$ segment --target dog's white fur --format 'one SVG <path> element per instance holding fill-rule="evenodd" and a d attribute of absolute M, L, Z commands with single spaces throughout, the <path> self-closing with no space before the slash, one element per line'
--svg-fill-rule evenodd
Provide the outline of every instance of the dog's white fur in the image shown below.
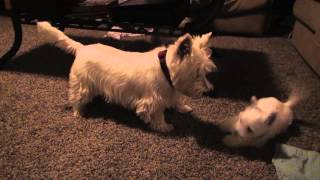
<path fill-rule="evenodd" d="M 211 33 L 196 37 L 186 34 L 179 38 L 172 44 L 167 47 L 166 62 L 173 83 L 173 87 L 170 86 L 161 69 L 158 57 L 159 51 L 166 49 L 166 47 L 158 47 L 147 52 L 127 52 L 105 45 L 100 44 L 84 45 L 69 38 L 62 32 L 53 27 L 47 22 L 38 22 L 38 34 L 48 42 L 55 44 L 75 55 L 75 60 L 71 68 L 69 79 L 69 100 L 72 105 L 75 115 L 81 115 L 84 105 L 98 95 L 103 95 L 108 102 L 113 102 L 126 108 L 134 110 L 139 117 L 153 129 L 163 132 L 167 132 L 173 130 L 173 126 L 165 121 L 164 114 L 164 110 L 171 107 L 175 108 L 181 112 L 187 112 L 192 111 L 191 107 L 183 103 L 183 95 L 194 97 L 198 97 L 205 92 L 213 89 L 213 85 L 206 79 L 206 74 L 214 70 L 216 67 L 210 58 L 211 52 L 208 45 Z"/>
<path fill-rule="evenodd" d="M 293 108 L 298 102 L 300 98 L 295 93 L 284 103 L 273 97 L 269 97 L 263 98 L 257 100 L 254 95 L 251 99 L 251 104 L 245 108 L 245 110 L 241 112 L 236 116 L 227 121 L 221 123 L 220 127 L 222 130 L 232 133 L 229 135 L 225 136 L 223 140 L 225 145 L 232 147 L 246 147 L 244 146 L 260 147 L 264 145 L 267 141 L 279 134 L 285 131 L 292 122 L 293 118 Z"/>

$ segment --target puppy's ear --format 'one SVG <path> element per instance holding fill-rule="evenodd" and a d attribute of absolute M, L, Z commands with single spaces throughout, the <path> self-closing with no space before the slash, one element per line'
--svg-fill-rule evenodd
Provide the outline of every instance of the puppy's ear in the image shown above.
<path fill-rule="evenodd" d="M 192 38 L 190 34 L 187 34 L 178 39 L 178 48 L 177 53 L 181 60 L 187 55 L 190 55 L 191 54 L 192 44 Z"/>
<path fill-rule="evenodd" d="M 207 33 L 201 36 L 201 47 L 205 47 L 204 48 L 208 47 L 209 41 L 211 37 L 212 33 L 213 32 L 208 32 L 210 33 Z"/>
<path fill-rule="evenodd" d="M 251 103 L 254 104 L 258 101 L 257 100 L 256 96 L 252 96 L 251 99 Z"/>
<path fill-rule="evenodd" d="M 276 118 L 276 113 L 274 112 L 269 115 L 264 123 L 268 125 L 269 126 L 271 126 L 275 120 Z"/>

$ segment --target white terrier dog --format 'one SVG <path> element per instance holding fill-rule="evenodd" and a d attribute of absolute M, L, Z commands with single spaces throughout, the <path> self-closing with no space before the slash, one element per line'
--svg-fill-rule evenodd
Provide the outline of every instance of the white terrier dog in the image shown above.
<path fill-rule="evenodd" d="M 69 38 L 62 32 L 53 27 L 47 22 L 38 22 L 38 31 L 40 36 L 50 43 L 55 44 L 76 56 L 70 72 L 69 79 L 69 99 L 74 111 L 74 115 L 81 115 L 84 105 L 98 95 L 103 95 L 108 102 L 113 102 L 126 108 L 134 110 L 139 117 L 153 129 L 163 132 L 167 132 L 173 130 L 173 126 L 165 121 L 164 114 L 164 109 L 172 107 L 181 112 L 188 112 L 192 111 L 191 107 L 184 104 L 182 96 L 185 95 L 192 97 L 199 97 L 205 92 L 212 90 L 214 86 L 206 79 L 206 74 L 213 71 L 216 67 L 210 58 L 211 54 L 208 44 L 211 33 L 200 36 L 192 37 L 188 33 L 177 39 L 177 41 L 167 47 L 158 47 L 147 52 L 127 52 L 105 45 L 100 44 L 84 45 Z"/>
<path fill-rule="evenodd" d="M 284 103 L 273 97 L 268 97 L 257 100 L 254 95 L 251 99 L 251 104 L 236 116 L 227 121 L 221 123 L 220 128 L 225 131 L 231 132 L 231 135 L 227 135 L 223 140 L 225 145 L 232 147 L 242 147 L 247 146 L 260 147 L 264 145 L 268 140 L 285 131 L 292 122 L 293 118 L 293 113 L 292 108 L 296 105 L 300 98 L 295 95 L 291 95 L 288 101 Z"/>

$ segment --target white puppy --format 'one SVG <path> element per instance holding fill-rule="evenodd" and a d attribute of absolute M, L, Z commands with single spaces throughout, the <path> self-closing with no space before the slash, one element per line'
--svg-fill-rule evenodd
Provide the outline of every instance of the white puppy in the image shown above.
<path fill-rule="evenodd" d="M 172 107 L 177 109 L 181 112 L 187 112 L 192 111 L 191 107 L 183 103 L 182 96 L 185 95 L 193 97 L 199 97 L 205 92 L 212 90 L 214 86 L 206 79 L 206 74 L 214 70 L 216 67 L 210 58 L 211 54 L 208 44 L 211 34 L 211 32 L 202 36 L 193 37 L 187 34 L 177 39 L 177 41 L 167 47 L 158 47 L 147 52 L 128 52 L 105 45 L 100 44 L 84 45 L 69 38 L 62 32 L 53 27 L 47 22 L 38 22 L 38 31 L 40 36 L 50 43 L 53 43 L 75 55 L 75 59 L 70 71 L 69 80 L 69 100 L 72 105 L 75 115 L 80 115 L 85 104 L 98 95 L 103 95 L 107 101 L 121 105 L 126 108 L 134 110 L 139 117 L 153 129 L 163 132 L 167 132 L 173 130 L 173 126 L 165 121 L 164 114 L 164 109 Z"/>
<path fill-rule="evenodd" d="M 292 109 L 297 103 L 299 99 L 297 95 L 292 95 L 287 102 L 284 103 L 273 97 L 269 97 L 263 98 L 257 100 L 254 95 L 251 99 L 251 104 L 236 116 L 227 121 L 221 123 L 220 128 L 225 131 L 232 133 L 224 137 L 224 144 L 231 147 L 241 147 L 248 146 L 259 147 L 264 145 L 268 140 L 285 131 L 292 122 L 293 118 L 293 113 Z"/>

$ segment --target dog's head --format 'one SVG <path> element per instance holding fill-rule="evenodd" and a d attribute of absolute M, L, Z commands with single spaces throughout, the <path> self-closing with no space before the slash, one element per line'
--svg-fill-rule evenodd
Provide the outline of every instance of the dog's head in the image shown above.
<path fill-rule="evenodd" d="M 234 126 L 234 133 L 239 136 L 245 138 L 252 138 L 256 140 L 263 139 L 267 139 L 271 138 L 285 130 L 291 123 L 293 118 L 293 115 L 291 107 L 287 106 L 286 103 L 283 103 L 274 97 L 262 98 L 258 100 L 253 96 L 251 99 L 251 104 L 243 111 L 238 115 L 237 120 Z"/>
<path fill-rule="evenodd" d="M 203 93 L 208 91 L 213 90 L 213 86 L 207 79 L 206 75 L 216 69 L 215 65 L 211 59 L 211 50 L 208 46 L 209 40 L 212 33 L 208 33 L 201 36 L 197 36 L 193 37 L 189 34 L 186 34 L 180 37 L 173 45 L 169 46 L 168 51 L 168 64 L 170 71 L 170 73 L 174 87 L 179 91 L 184 94 L 191 97 L 200 97 Z"/>

